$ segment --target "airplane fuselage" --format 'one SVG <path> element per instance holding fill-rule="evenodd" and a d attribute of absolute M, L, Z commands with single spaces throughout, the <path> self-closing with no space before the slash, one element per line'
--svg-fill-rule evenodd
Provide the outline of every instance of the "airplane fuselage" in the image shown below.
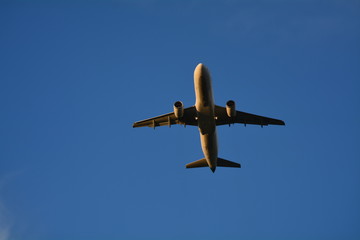
<path fill-rule="evenodd" d="M 199 128 L 201 144 L 203 153 L 208 164 L 212 171 L 215 171 L 217 164 L 218 152 L 217 141 L 216 126 L 214 106 L 215 106 L 214 101 L 212 90 L 211 82 L 211 78 L 210 74 L 208 70 L 203 64 L 199 64 L 196 68 L 194 72 L 194 83 L 196 99 L 195 107 L 197 112 L 198 128 Z"/>
<path fill-rule="evenodd" d="M 185 108 L 181 101 L 176 101 L 173 105 L 173 112 L 136 122 L 133 125 L 134 128 L 139 127 L 150 127 L 155 128 L 159 126 L 170 126 L 175 124 L 197 126 L 199 130 L 201 145 L 204 156 L 204 158 L 186 164 L 186 168 L 194 168 L 209 167 L 214 172 L 217 166 L 222 167 L 241 168 L 241 164 L 218 157 L 218 150 L 216 126 L 223 125 L 229 125 L 237 123 L 244 124 L 253 124 L 262 126 L 266 126 L 270 124 L 275 125 L 285 125 L 284 121 L 277 119 L 269 118 L 236 110 L 235 101 L 231 100 L 227 101 L 225 107 L 215 105 L 212 89 L 212 83 L 210 74 L 206 66 L 200 63 L 196 67 L 194 73 L 194 84 L 196 100 L 195 105 Z"/>

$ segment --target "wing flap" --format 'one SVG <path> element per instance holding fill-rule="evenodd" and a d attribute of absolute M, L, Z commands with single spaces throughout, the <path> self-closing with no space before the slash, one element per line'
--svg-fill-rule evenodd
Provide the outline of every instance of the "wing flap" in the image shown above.
<path fill-rule="evenodd" d="M 197 126 L 197 122 L 196 117 L 197 115 L 196 110 L 194 106 L 187 108 L 184 109 L 184 114 L 182 118 L 178 119 L 175 116 L 173 112 L 162 115 L 144 120 L 136 122 L 133 125 L 134 128 L 139 127 L 145 127 L 145 126 L 149 127 L 168 126 L 176 124 L 190 125 Z"/>
<path fill-rule="evenodd" d="M 233 118 L 228 117 L 227 113 L 226 112 L 226 108 L 219 106 L 215 106 L 215 113 L 217 117 L 216 124 L 217 125 L 222 125 L 235 123 L 248 124 L 252 124 L 264 126 L 271 125 L 285 125 L 284 121 L 278 119 L 270 118 L 253 114 L 248 113 L 239 111 L 236 111 L 236 116 Z"/>

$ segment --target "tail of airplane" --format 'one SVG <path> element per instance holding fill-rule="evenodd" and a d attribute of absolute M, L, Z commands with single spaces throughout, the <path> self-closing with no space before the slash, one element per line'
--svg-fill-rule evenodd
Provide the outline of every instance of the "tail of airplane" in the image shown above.
<path fill-rule="evenodd" d="M 220 158 L 218 158 L 217 161 L 217 166 L 222 167 L 228 167 L 241 168 L 241 166 L 239 163 L 233 162 Z M 208 167 L 208 164 L 205 158 L 198 160 L 193 162 L 186 165 L 186 168 L 195 168 L 204 167 Z"/>
<path fill-rule="evenodd" d="M 195 168 L 204 167 L 208 167 L 208 164 L 205 158 L 202 158 L 202 159 L 195 161 L 186 165 L 186 168 Z"/>
<path fill-rule="evenodd" d="M 218 158 L 217 161 L 217 166 L 222 167 L 226 167 L 241 168 L 241 165 L 238 163 L 227 160 L 220 158 Z"/>

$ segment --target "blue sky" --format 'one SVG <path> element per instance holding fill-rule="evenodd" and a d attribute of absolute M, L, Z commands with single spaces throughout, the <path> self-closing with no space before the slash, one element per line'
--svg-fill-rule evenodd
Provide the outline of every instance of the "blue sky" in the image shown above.
<path fill-rule="evenodd" d="M 113 1 L 0 1 L 0 240 L 37 239 L 291 239 L 360 239 L 360 150 L 359 145 L 360 123 L 360 1 Z M 287 127 L 223 126 L 218 128 L 219 156 L 243 164 L 241 169 L 218 168 L 214 175 L 209 169 L 185 169 L 185 164 L 202 158 L 198 130 L 193 127 L 132 128 L 133 122 L 172 111 L 172 104 L 179 99 L 187 106 L 194 105 L 193 70 L 199 62 L 206 64 L 212 73 L 215 102 L 223 106 L 229 98 L 235 100 L 238 110 L 285 120 Z"/>

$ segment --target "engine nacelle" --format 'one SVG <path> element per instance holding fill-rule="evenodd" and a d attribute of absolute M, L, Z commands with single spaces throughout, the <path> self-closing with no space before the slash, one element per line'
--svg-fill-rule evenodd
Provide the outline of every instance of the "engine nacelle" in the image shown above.
<path fill-rule="evenodd" d="M 183 103 L 180 101 L 176 101 L 174 104 L 174 114 L 177 119 L 182 118 L 184 113 Z"/>
<path fill-rule="evenodd" d="M 227 112 L 228 117 L 232 118 L 236 116 L 236 111 L 235 102 L 233 100 L 229 100 L 228 102 L 227 100 L 226 107 L 226 114 Z"/>

